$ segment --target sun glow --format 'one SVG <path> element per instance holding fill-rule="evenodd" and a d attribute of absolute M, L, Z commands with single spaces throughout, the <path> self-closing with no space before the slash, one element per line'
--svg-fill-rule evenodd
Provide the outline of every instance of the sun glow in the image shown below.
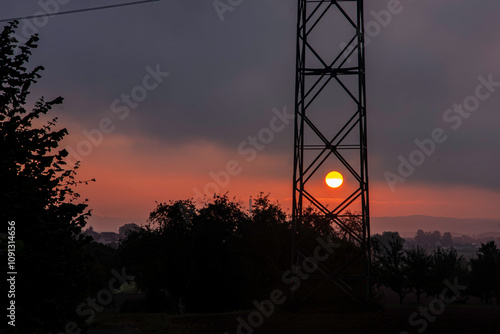
<path fill-rule="evenodd" d="M 340 173 L 336 171 L 332 171 L 326 176 L 325 181 L 328 186 L 332 188 L 336 188 L 340 187 L 343 182 L 343 177 Z"/>

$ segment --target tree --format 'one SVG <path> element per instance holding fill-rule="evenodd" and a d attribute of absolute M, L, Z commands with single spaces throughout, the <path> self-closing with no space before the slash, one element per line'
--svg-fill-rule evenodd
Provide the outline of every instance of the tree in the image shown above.
<path fill-rule="evenodd" d="M 430 257 L 431 263 L 431 269 L 427 285 L 426 286 L 426 291 L 429 296 L 437 296 L 442 292 L 445 279 L 446 280 L 453 281 L 455 277 L 461 276 L 464 272 L 462 266 L 462 261 L 463 257 L 458 255 L 457 251 L 452 248 L 448 250 L 441 248 L 439 248 L 433 252 Z"/>
<path fill-rule="evenodd" d="M 167 203 L 159 203 L 151 214 L 147 225 L 128 233 L 119 250 L 123 264 L 135 275 L 137 285 L 148 294 L 149 298 L 158 300 L 168 295 L 176 306 L 183 304 L 188 312 L 213 312 L 239 309 L 252 307 L 253 300 L 269 296 L 269 292 L 277 288 L 282 282 L 283 272 L 290 267 L 290 225 L 285 214 L 277 203 L 271 203 L 269 196 L 261 193 L 254 201 L 250 216 L 235 199 L 229 199 L 227 195 L 217 196 L 198 209 L 191 200 L 175 201 Z M 161 302 L 155 310 L 165 309 Z"/>
<path fill-rule="evenodd" d="M 300 227 L 303 235 L 316 235 L 324 237 L 334 237 L 342 241 L 357 245 L 359 245 L 359 241 L 362 237 L 363 228 L 361 215 L 352 212 L 348 210 L 344 213 L 340 215 L 334 220 L 330 217 L 326 216 L 319 209 L 309 206 L 303 210 L 302 222 Z"/>
<path fill-rule="evenodd" d="M 311 206 L 307 206 L 303 211 L 302 222 L 298 228 L 301 228 L 301 233 L 305 235 L 316 234 L 320 236 L 330 236 L 334 233 L 334 229 L 330 218 L 326 218 L 318 209 Z"/>
<path fill-rule="evenodd" d="M 128 232 L 119 249 L 121 264 L 126 266 L 129 271 L 135 275 L 135 280 L 139 288 L 147 293 L 149 311 L 160 311 L 170 307 L 167 295 L 175 307 L 186 298 L 194 271 L 195 264 L 194 253 L 196 246 L 193 239 L 193 221 L 199 213 L 191 200 L 165 203 L 158 203 L 156 208 L 151 212 L 147 225 L 135 229 Z"/>
<path fill-rule="evenodd" d="M 344 227 L 335 226 L 334 231 L 335 229 L 335 235 L 342 240 L 350 242 L 355 244 L 359 244 L 358 240 L 362 238 L 363 227 L 361 215 L 353 213 L 350 211 L 346 211 L 346 213 L 339 219 L 343 226 Z M 358 239 L 355 238 L 358 237 Z"/>
<path fill-rule="evenodd" d="M 120 227 L 119 228 L 119 234 L 122 236 L 127 236 L 125 235 L 131 231 L 136 230 L 139 228 L 139 227 L 140 226 L 134 223 L 127 223 Z"/>
<path fill-rule="evenodd" d="M 432 250 L 441 239 L 441 233 L 437 230 L 431 233 L 432 232 L 424 232 L 423 230 L 419 229 L 414 239 L 416 244 L 423 247 L 427 249 L 431 249 Z"/>
<path fill-rule="evenodd" d="M 481 246 L 478 250 L 476 255 L 477 257 L 470 260 L 471 271 L 470 278 L 469 290 L 471 294 L 481 298 L 485 303 L 491 298 L 495 298 L 497 304 L 500 304 L 500 252 L 495 243 L 492 241 L 485 244 L 481 244 Z"/>
<path fill-rule="evenodd" d="M 424 291 L 427 284 L 430 272 L 431 259 L 427 252 L 423 247 L 417 246 L 405 252 L 405 263 L 407 267 L 406 271 L 409 287 L 413 288 L 416 294 L 417 298 L 417 302 L 420 303 L 420 296 Z"/>
<path fill-rule="evenodd" d="M 373 264 L 373 276 L 378 285 L 386 286 L 397 293 L 401 304 L 403 303 L 404 296 L 410 291 L 408 283 L 407 272 L 406 255 L 404 249 L 404 244 L 405 240 L 401 237 L 398 232 L 383 232 L 383 235 L 374 235 L 372 238 L 373 255 L 374 259 Z"/>
<path fill-rule="evenodd" d="M 420 246 L 427 246 L 428 242 L 426 233 L 421 229 L 419 229 L 416 234 L 415 238 L 414 239 L 416 244 Z"/>
<path fill-rule="evenodd" d="M 192 236 L 194 259 L 194 273 L 191 277 L 191 283 L 186 300 L 186 307 L 191 306 L 190 311 L 227 311 L 237 307 L 248 298 L 245 289 L 250 283 L 245 275 L 242 259 L 244 255 L 241 242 L 242 235 L 241 227 L 249 223 L 249 218 L 247 213 L 235 199 L 230 200 L 227 195 L 217 196 L 199 210 L 199 214 L 192 218 L 193 225 Z"/>
<path fill-rule="evenodd" d="M 123 263 L 135 275 L 138 286 L 146 291 L 152 311 L 165 310 L 165 296 L 170 296 L 176 305 L 184 304 L 187 311 L 192 312 L 224 311 L 234 309 L 250 297 L 245 295 L 246 287 L 250 285 L 243 268 L 244 252 L 242 248 L 242 227 L 248 224 L 249 217 L 239 204 L 225 196 L 216 196 L 199 210 L 191 200 L 158 204 L 156 209 L 150 214 L 149 224 L 135 231 L 130 232 L 122 243 L 120 250 Z"/>
<path fill-rule="evenodd" d="M 32 49 L 37 47 L 38 36 L 34 35 L 22 46 L 13 36 L 18 23 L 15 21 L 5 26 L 0 36 L 0 149 L 0 183 L 2 187 L 0 194 L 0 215 L 2 224 L 15 220 L 16 237 L 24 246 L 16 251 L 17 278 L 16 282 L 18 315 L 17 324 L 21 332 L 42 333 L 61 330 L 67 322 L 75 318 L 75 307 L 88 295 L 86 261 L 82 248 L 89 241 L 80 234 L 90 213 L 86 210 L 87 204 L 79 201 L 79 196 L 73 189 L 78 183 L 75 179 L 78 164 L 71 168 L 66 166 L 65 158 L 69 154 L 64 150 L 57 150 L 59 143 L 68 133 L 66 129 L 54 130 L 58 118 L 53 119 L 40 127 L 34 126 L 34 121 L 48 113 L 54 105 L 62 103 L 61 96 L 47 102 L 42 96 L 30 111 L 26 109 L 26 101 L 31 85 L 37 81 L 43 68 L 39 66 L 30 71 L 26 68 Z"/>
<path fill-rule="evenodd" d="M 443 247 L 452 247 L 453 245 L 453 240 L 452 236 L 450 232 L 444 232 L 441 238 L 441 243 Z"/>
<path fill-rule="evenodd" d="M 434 232 L 430 233 L 429 232 L 428 238 L 431 248 L 437 247 L 436 246 L 436 245 L 441 239 L 441 234 L 439 231 L 435 230 Z"/>
<path fill-rule="evenodd" d="M 263 298 L 271 291 L 281 284 L 281 278 L 282 274 L 290 265 L 290 225 L 285 214 L 278 203 L 272 203 L 267 195 L 261 193 L 258 197 L 254 199 L 251 213 L 250 220 L 239 228 L 243 258 L 245 262 L 245 275 L 251 283 L 247 289 L 248 293 L 256 299 Z"/>
<path fill-rule="evenodd" d="M 82 233 L 84 235 L 89 236 L 93 238 L 93 240 L 99 240 L 100 236 L 100 234 L 94 230 L 92 226 L 88 227 L 90 228 L 85 229 Z"/>
<path fill-rule="evenodd" d="M 90 289 L 93 294 L 106 287 L 109 281 L 111 273 L 113 269 L 117 270 L 118 268 L 116 261 L 117 254 L 117 250 L 110 245 L 106 245 L 92 240 L 89 244 L 85 245 L 84 250 L 89 259 L 88 267 L 88 271 L 92 273 L 88 281 Z"/>

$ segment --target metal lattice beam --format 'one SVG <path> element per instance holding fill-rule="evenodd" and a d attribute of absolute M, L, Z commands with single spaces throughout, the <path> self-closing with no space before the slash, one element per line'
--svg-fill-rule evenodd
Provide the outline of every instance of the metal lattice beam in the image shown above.
<path fill-rule="evenodd" d="M 358 251 L 348 255 L 342 255 L 333 262 L 316 264 L 318 268 L 310 278 L 309 290 L 292 294 L 293 303 L 299 304 L 309 298 L 328 282 L 356 301 L 365 302 L 370 298 L 370 237 L 366 119 L 365 70 L 363 0 L 340 0 L 334 1 L 298 0 L 296 71 L 294 155 L 292 226 L 292 261 L 295 268 L 313 254 L 310 239 L 317 235 L 314 230 L 326 225 L 343 233 Z M 328 167 L 342 168 L 347 175 L 352 189 L 339 200 L 331 210 L 324 199 L 313 194 L 321 171 Z M 312 228 L 305 228 L 304 210 L 310 206 L 317 212 L 315 217 L 324 223 Z M 354 228 L 347 219 L 353 219 L 360 225 Z"/>

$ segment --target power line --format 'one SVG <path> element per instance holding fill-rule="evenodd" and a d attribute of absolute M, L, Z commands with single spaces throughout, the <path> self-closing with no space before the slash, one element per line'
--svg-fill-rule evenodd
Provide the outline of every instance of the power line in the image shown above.
<path fill-rule="evenodd" d="M 112 8 L 128 6 L 142 4 L 161 1 L 159 0 L 145 0 L 139 1 L 134 2 L 109 5 L 97 7 L 86 8 L 82 9 L 72 10 L 62 12 L 50 13 L 20 17 L 4 19 L 0 20 L 0 23 L 15 20 L 20 20 L 36 18 L 45 17 L 50 17 L 54 16 L 61 15 L 76 13 L 92 11 Z"/>

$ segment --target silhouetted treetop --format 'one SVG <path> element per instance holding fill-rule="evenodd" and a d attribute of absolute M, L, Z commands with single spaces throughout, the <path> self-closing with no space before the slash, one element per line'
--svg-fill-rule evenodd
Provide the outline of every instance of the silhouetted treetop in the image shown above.
<path fill-rule="evenodd" d="M 85 202 L 81 202 L 74 188 L 79 182 L 74 179 L 78 165 L 67 168 L 65 160 L 67 152 L 58 148 L 60 142 L 69 132 L 65 129 L 55 129 L 58 118 L 54 118 L 39 127 L 35 121 L 48 113 L 53 106 L 63 102 L 60 96 L 47 101 L 42 96 L 31 109 L 26 106 L 29 89 L 40 77 L 41 65 L 29 71 L 27 65 L 32 49 L 37 47 L 38 36 L 34 35 L 24 44 L 19 44 L 13 35 L 18 23 L 12 22 L 4 27 L 0 35 L 0 148 L 0 183 L 2 187 L 0 193 L 0 218 L 4 225 L 9 221 L 16 221 L 16 238 L 25 245 L 15 253 L 20 274 L 16 284 L 23 293 L 19 295 L 17 307 L 22 311 L 18 320 L 21 332 L 38 333 L 61 330 L 74 315 L 74 305 L 78 304 L 86 293 L 87 280 L 83 247 L 89 241 L 80 234 L 90 213 Z"/>

